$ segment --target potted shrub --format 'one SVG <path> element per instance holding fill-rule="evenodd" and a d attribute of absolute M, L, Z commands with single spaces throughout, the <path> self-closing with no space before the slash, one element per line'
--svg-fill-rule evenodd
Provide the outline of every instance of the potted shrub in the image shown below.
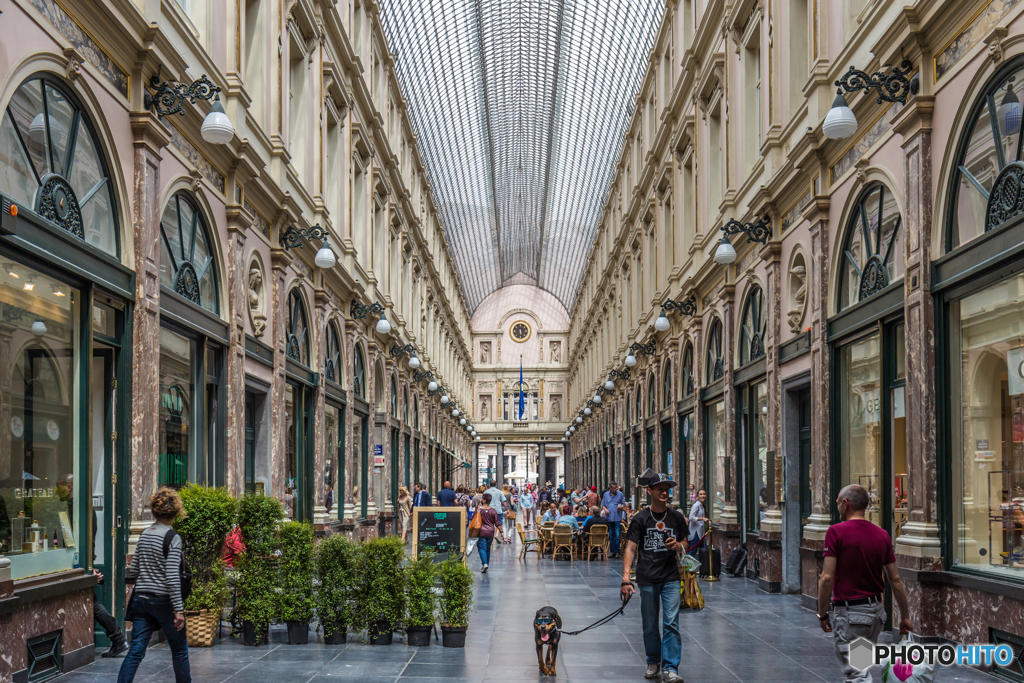
<path fill-rule="evenodd" d="M 390 646 L 394 629 L 400 625 L 404 617 L 405 597 L 403 582 L 402 561 L 404 557 L 404 548 L 400 537 L 392 536 L 384 538 L 376 538 L 366 542 L 363 547 L 362 582 L 358 604 L 361 623 L 366 627 L 371 644 Z"/>
<path fill-rule="evenodd" d="M 435 623 L 438 603 L 436 584 L 439 573 L 438 566 L 434 563 L 432 553 L 425 552 L 419 554 L 418 558 L 407 565 L 405 578 L 407 609 L 406 622 L 407 644 L 419 646 L 429 646 L 431 633 Z"/>
<path fill-rule="evenodd" d="M 313 589 L 312 580 L 314 531 L 311 523 L 287 522 L 281 525 L 278 534 L 281 552 L 279 592 L 281 620 L 287 623 L 289 644 L 307 644 L 310 622 L 313 616 Z"/>
<path fill-rule="evenodd" d="M 442 638 L 443 647 L 465 647 L 466 630 L 472 606 L 474 579 L 473 573 L 461 559 L 450 558 L 441 563 L 439 570 L 442 592 L 440 603 Z"/>
<path fill-rule="evenodd" d="M 239 500 L 237 519 L 245 548 L 236 562 L 238 573 L 236 580 L 238 614 L 243 623 L 243 642 L 247 645 L 264 645 L 269 641 L 268 626 L 278 612 L 275 592 L 277 576 L 276 540 L 275 533 L 283 511 L 280 501 L 272 497 L 248 495 Z"/>
<path fill-rule="evenodd" d="M 360 546 L 342 535 L 333 535 L 321 541 L 317 546 L 314 553 L 314 574 L 316 578 L 316 589 L 314 595 L 314 608 L 324 634 L 324 643 L 329 644 L 346 644 L 347 627 L 354 623 L 354 599 L 360 560 Z"/>
<path fill-rule="evenodd" d="M 184 558 L 192 572 L 191 593 L 184 602 L 188 642 L 191 647 L 211 647 L 228 595 L 226 568 L 221 556 L 225 539 L 234 524 L 237 501 L 226 489 L 190 484 L 179 492 L 185 513 L 175 521 L 174 527 L 183 540 Z"/>

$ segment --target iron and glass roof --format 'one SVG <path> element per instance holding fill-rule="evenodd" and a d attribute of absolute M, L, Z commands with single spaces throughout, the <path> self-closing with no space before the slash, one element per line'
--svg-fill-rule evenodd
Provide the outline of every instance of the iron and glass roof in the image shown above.
<path fill-rule="evenodd" d="M 452 250 L 464 298 L 471 314 L 488 294 L 507 284 L 529 283 L 549 291 L 572 311 L 629 120 L 663 10 L 663 0 L 379 0 L 385 29 L 446 236 Z"/>

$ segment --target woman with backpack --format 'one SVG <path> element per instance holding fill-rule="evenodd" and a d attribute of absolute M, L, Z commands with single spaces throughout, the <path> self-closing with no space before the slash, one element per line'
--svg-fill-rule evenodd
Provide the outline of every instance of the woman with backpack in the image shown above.
<path fill-rule="evenodd" d="M 171 651 L 176 683 L 191 683 L 187 638 L 183 605 L 182 576 L 182 538 L 172 529 L 172 524 L 183 512 L 180 498 L 174 489 L 163 487 L 150 497 L 149 505 L 156 522 L 141 533 L 131 565 L 125 572 L 126 580 L 135 579 L 135 589 L 129 602 L 127 618 L 133 621 L 132 638 L 129 651 L 120 669 L 117 683 L 132 683 L 146 652 L 153 631 L 163 630 Z"/>

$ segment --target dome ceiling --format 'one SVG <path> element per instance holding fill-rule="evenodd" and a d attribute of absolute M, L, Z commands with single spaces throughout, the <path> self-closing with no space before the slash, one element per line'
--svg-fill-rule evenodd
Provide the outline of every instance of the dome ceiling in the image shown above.
<path fill-rule="evenodd" d="M 379 0 L 386 33 L 446 237 L 452 249 L 462 292 L 471 314 L 487 295 L 510 283 L 536 285 L 552 293 L 572 312 L 634 103 L 664 6 L 659 0 Z"/>

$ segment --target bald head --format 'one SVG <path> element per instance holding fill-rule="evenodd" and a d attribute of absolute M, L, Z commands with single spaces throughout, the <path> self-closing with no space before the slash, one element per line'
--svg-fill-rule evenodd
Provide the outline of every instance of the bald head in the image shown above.
<path fill-rule="evenodd" d="M 849 509 L 856 513 L 862 513 L 867 509 L 870 499 L 867 490 L 862 486 L 856 484 L 852 484 L 843 488 L 840 492 L 837 498 L 837 506 L 841 506 L 844 500 L 849 505 Z"/>

